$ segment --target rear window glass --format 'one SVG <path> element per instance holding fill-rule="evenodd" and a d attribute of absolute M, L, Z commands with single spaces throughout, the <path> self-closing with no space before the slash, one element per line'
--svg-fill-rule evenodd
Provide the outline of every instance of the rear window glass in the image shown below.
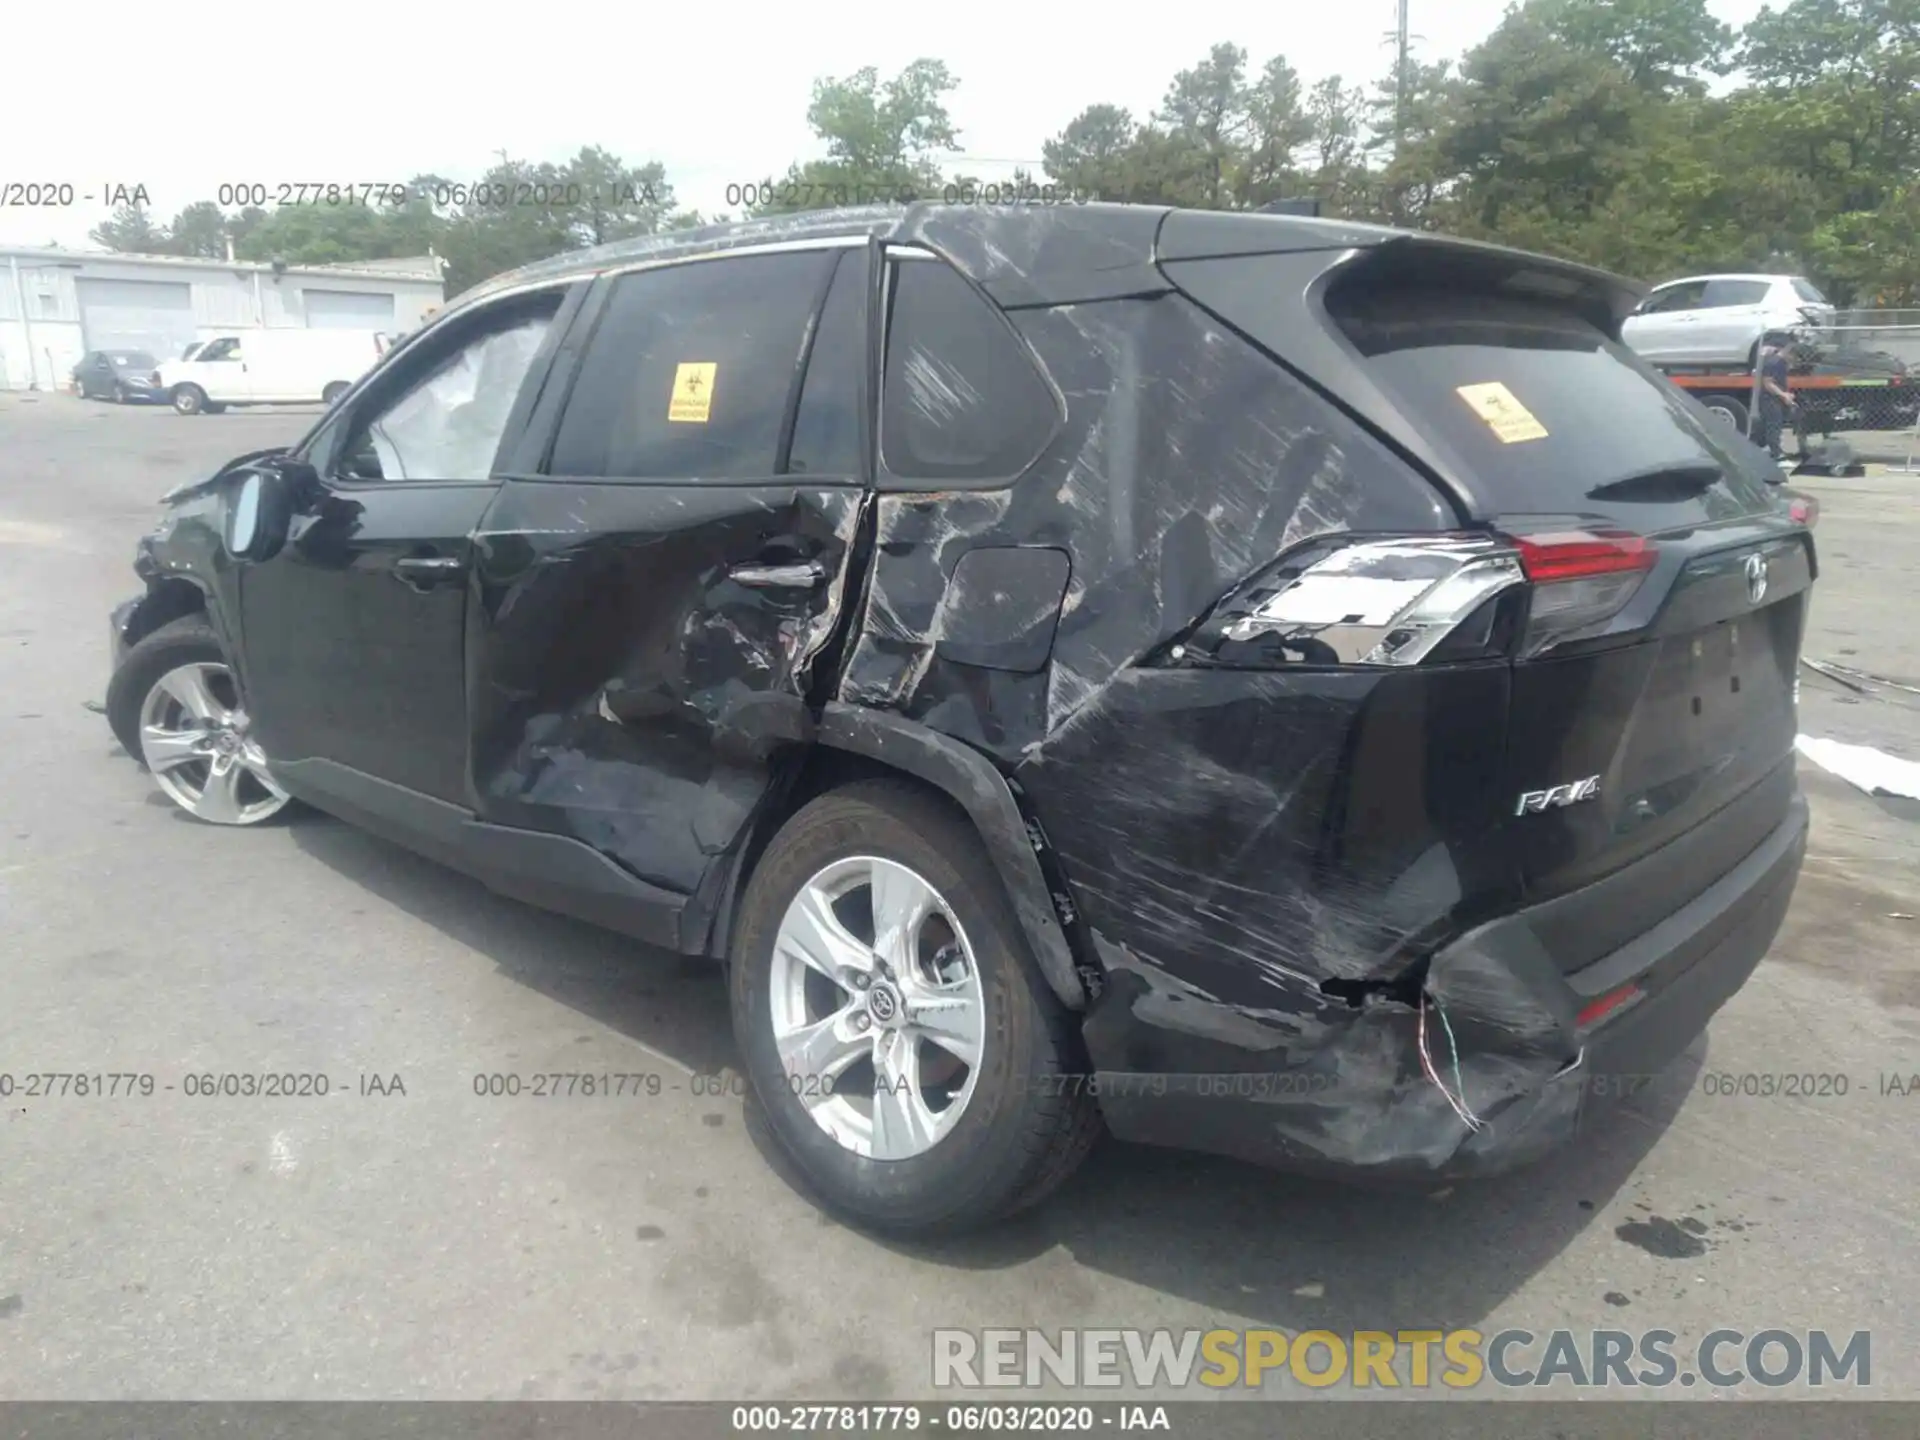
<path fill-rule="evenodd" d="M 1803 278 L 1795 278 L 1791 283 L 1798 298 L 1805 302 L 1815 304 L 1827 304 L 1827 297 L 1815 286 Z"/>
<path fill-rule="evenodd" d="M 1493 511 L 1514 514 L 1595 514 L 1644 531 L 1751 512 L 1770 503 L 1757 452 L 1627 350 L 1581 318 L 1541 304 L 1479 295 L 1375 290 L 1343 298 L 1334 318 L 1368 361 L 1375 379 L 1428 435 L 1456 455 L 1462 470 Z"/>

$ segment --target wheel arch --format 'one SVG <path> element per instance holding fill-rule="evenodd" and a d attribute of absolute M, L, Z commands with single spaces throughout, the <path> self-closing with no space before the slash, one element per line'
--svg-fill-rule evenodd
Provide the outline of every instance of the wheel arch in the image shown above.
<path fill-rule="evenodd" d="M 703 947 L 714 956 L 726 955 L 743 890 L 768 842 L 792 814 L 815 796 L 862 778 L 906 778 L 931 791 L 956 807 L 983 843 L 1049 989 L 1072 1011 L 1084 1010 L 1089 1000 L 1089 978 L 1099 972 L 1076 955 L 1077 946 L 1054 896 L 1065 886 L 1056 873 L 1050 884 L 1048 867 L 1056 863 L 1036 823 L 1025 813 L 1013 786 L 986 756 L 957 740 L 890 712 L 829 701 L 805 749 L 796 751 L 794 762 L 727 867 L 714 901 Z"/>
<path fill-rule="evenodd" d="M 138 601 L 128 616 L 122 633 L 127 646 L 135 645 L 166 624 L 195 613 L 212 614 L 207 594 L 197 580 L 172 574 L 151 583 L 145 596 Z"/>

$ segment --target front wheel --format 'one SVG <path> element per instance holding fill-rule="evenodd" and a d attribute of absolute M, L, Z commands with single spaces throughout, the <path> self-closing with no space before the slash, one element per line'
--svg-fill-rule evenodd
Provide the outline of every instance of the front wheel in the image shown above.
<path fill-rule="evenodd" d="M 191 416 L 201 413 L 207 408 L 207 396 L 199 386 L 189 383 L 183 383 L 173 389 L 171 399 L 173 406 L 178 413 Z"/>
<path fill-rule="evenodd" d="M 1073 1024 L 1038 974 L 992 865 L 971 828 L 943 802 L 899 782 L 872 780 L 836 791 L 808 803 L 773 839 L 749 883 L 732 951 L 730 987 L 735 1037 L 771 1130 L 828 1208 L 874 1230 L 901 1235 L 951 1233 L 981 1226 L 1038 1202 L 1072 1174 L 1101 1131 Z"/>
<path fill-rule="evenodd" d="M 278 816 L 291 800 L 269 773 L 266 757 L 254 739 L 232 674 L 216 636 L 203 615 L 189 615 L 159 628 L 132 647 L 110 681 L 106 702 L 108 721 L 122 745 L 145 765 L 164 794 L 189 815 L 214 824 L 241 826 L 258 824 Z"/>

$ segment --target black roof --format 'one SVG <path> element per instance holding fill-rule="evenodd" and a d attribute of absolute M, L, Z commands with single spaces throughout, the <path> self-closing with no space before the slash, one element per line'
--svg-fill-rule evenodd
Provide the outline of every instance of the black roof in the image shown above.
<path fill-rule="evenodd" d="M 1497 265 L 1552 277 L 1559 286 L 1618 319 L 1630 311 L 1646 288 L 1597 269 L 1486 244 L 1350 221 L 1281 214 L 1184 210 L 1161 206 L 1084 203 L 991 205 L 919 203 L 812 211 L 637 238 L 565 254 L 498 275 L 458 297 L 452 309 L 508 288 L 586 276 L 647 261 L 677 259 L 784 242 L 862 236 L 921 245 L 951 261 L 1006 309 L 1157 294 L 1171 288 L 1161 264 L 1240 255 L 1346 251 L 1392 246 L 1420 256 Z"/>

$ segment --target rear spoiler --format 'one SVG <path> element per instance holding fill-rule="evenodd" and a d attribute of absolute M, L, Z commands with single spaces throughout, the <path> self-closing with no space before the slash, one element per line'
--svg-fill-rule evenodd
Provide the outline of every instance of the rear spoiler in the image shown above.
<path fill-rule="evenodd" d="M 1356 222 L 1289 215 L 1183 211 L 1167 212 L 1155 242 L 1155 259 L 1162 264 L 1231 257 L 1341 252 L 1352 257 L 1338 269 L 1340 281 L 1363 275 L 1369 283 L 1471 288 L 1554 302 L 1569 307 L 1613 337 L 1649 291 L 1646 286 L 1596 268 L 1487 243 Z"/>

